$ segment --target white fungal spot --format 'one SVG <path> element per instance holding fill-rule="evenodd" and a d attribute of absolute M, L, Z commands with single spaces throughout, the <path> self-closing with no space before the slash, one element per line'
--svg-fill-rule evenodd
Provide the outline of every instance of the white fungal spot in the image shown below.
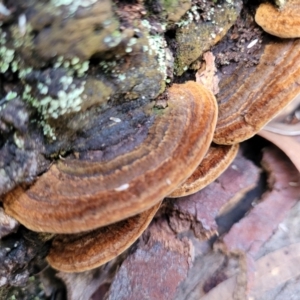
<path fill-rule="evenodd" d="M 0 3 L 0 12 L 2 15 L 9 16 L 11 14 L 10 10 L 7 9 L 1 1 Z"/>
<path fill-rule="evenodd" d="M 167 178 L 166 181 L 167 184 L 170 185 L 171 185 L 171 180 Z"/>
<path fill-rule="evenodd" d="M 108 118 L 112 121 L 116 122 L 117 123 L 121 122 L 122 120 L 118 118 L 114 117 L 112 117 Z"/>
<path fill-rule="evenodd" d="M 6 284 L 8 280 L 6 280 L 8 279 L 4 277 L 0 277 L 0 286 L 2 286 Z"/>
<path fill-rule="evenodd" d="M 119 191 L 117 192 L 122 191 L 123 191 L 127 189 L 128 189 L 129 185 L 127 182 L 126 184 L 124 184 L 120 186 L 117 188 L 115 188 L 115 191 Z"/>
<path fill-rule="evenodd" d="M 247 49 L 249 49 L 253 47 L 258 41 L 258 39 L 255 39 L 249 43 L 247 47 Z"/>
<path fill-rule="evenodd" d="M 18 18 L 18 23 L 19 31 L 22 37 L 23 36 L 26 34 L 26 18 L 25 14 L 21 14 Z"/>

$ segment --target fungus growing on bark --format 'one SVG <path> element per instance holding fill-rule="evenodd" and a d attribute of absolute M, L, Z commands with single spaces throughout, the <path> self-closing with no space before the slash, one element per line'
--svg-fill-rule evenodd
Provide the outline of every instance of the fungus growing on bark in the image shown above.
<path fill-rule="evenodd" d="M 28 189 L 19 186 L 4 196 L 4 206 L 7 213 L 15 218 L 25 226 L 34 231 L 57 233 L 77 233 L 91 230 L 120 221 L 140 213 L 155 205 L 189 177 L 200 163 L 210 146 L 217 119 L 217 106 L 215 98 L 209 90 L 194 82 L 188 82 L 184 84 L 174 84 L 168 91 L 168 107 L 155 113 L 155 109 L 151 109 L 151 115 L 156 117 L 145 140 L 132 150 L 111 160 L 101 162 L 93 161 L 81 161 L 77 159 L 65 159 L 53 165 Z"/>
<path fill-rule="evenodd" d="M 264 31 L 281 38 L 293 38 L 300 37 L 300 2 L 297 0 L 289 0 L 282 9 L 279 9 L 273 5 L 269 3 L 262 3 L 258 8 L 255 15 L 255 20 L 258 25 L 262 27 Z"/>
<path fill-rule="evenodd" d="M 52 267 L 63 272 L 80 272 L 92 269 L 104 264 L 120 254 L 132 245 L 139 237 L 148 226 L 160 206 L 160 202 L 148 210 L 132 217 L 114 224 L 88 232 L 69 235 L 57 235 L 53 241 L 51 249 L 47 257 L 47 260 Z"/>
<path fill-rule="evenodd" d="M 250 138 L 254 135 L 300 93 L 300 65 L 299 61 L 300 45 L 300 40 L 284 40 L 282 41 L 270 42 L 266 45 L 258 65 L 250 69 L 244 70 L 241 68 L 232 74 L 220 88 L 221 92 L 218 95 L 219 109 L 219 113 L 217 125 L 213 139 L 215 143 L 224 145 L 235 144 Z"/>
<path fill-rule="evenodd" d="M 204 158 L 200 164 L 190 177 L 167 197 L 181 197 L 189 195 L 195 193 L 203 188 L 212 182 L 224 172 L 235 157 L 237 153 L 239 148 L 239 144 L 231 145 L 220 145 L 212 144 Z"/>

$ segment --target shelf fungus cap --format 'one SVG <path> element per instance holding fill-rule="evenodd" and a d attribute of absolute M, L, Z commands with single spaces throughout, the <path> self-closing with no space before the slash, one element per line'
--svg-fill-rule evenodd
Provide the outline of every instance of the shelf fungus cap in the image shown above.
<path fill-rule="evenodd" d="M 161 203 L 160 201 L 159 203 L 142 213 L 114 224 L 88 232 L 69 235 L 57 235 L 53 241 L 52 246 L 48 255 L 47 258 L 48 263 L 55 269 L 65 272 L 81 272 L 95 268 L 104 264 L 119 255 L 133 244 L 140 236 L 148 226 L 156 213 Z"/>
<path fill-rule="evenodd" d="M 220 84 L 220 93 L 218 94 L 219 110 L 218 120 L 213 141 L 218 144 L 222 144 L 227 145 L 239 143 L 253 136 L 273 118 L 300 93 L 300 40 L 283 40 L 269 42 L 265 47 L 258 65 L 252 68 L 239 67 L 228 79 Z"/>
<path fill-rule="evenodd" d="M 202 160 L 211 143 L 217 119 L 217 105 L 216 100 L 212 93 L 200 84 L 193 82 L 187 82 L 183 84 L 174 84 L 168 91 L 168 105 L 165 109 L 159 110 L 155 109 L 151 110 L 151 117 L 155 118 L 149 130 L 146 138 L 137 146 L 133 150 L 109 160 L 100 162 L 72 159 L 66 159 L 54 165 L 45 173 L 28 189 L 18 187 L 4 196 L 4 207 L 7 213 L 15 218 L 26 227 L 34 231 L 56 233 L 79 233 L 111 224 L 135 215 L 150 208 L 170 193 L 190 176 Z"/>
<path fill-rule="evenodd" d="M 295 38 L 300 37 L 300 0 L 289 0 L 282 8 L 278 8 L 270 3 L 262 3 L 258 8 L 255 15 L 255 20 L 257 24 L 263 28 L 263 30 L 267 32 L 272 35 L 282 38 Z"/>
<path fill-rule="evenodd" d="M 233 160 L 237 154 L 239 148 L 239 144 L 231 145 L 220 145 L 212 144 L 204 158 L 200 164 L 189 178 L 182 184 L 171 193 L 168 197 L 181 197 L 196 193 L 212 182 L 220 176 L 227 168 Z"/>

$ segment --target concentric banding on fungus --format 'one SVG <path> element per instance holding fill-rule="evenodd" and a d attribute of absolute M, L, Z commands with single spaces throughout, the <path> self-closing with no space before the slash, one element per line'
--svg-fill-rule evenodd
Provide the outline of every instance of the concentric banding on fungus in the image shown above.
<path fill-rule="evenodd" d="M 269 3 L 262 3 L 258 8 L 255 15 L 255 20 L 258 25 L 262 27 L 264 31 L 281 38 L 295 38 L 300 37 L 300 4 L 299 0 L 289 0 L 282 9 L 278 9 L 273 5 Z"/>
<path fill-rule="evenodd" d="M 237 154 L 239 148 L 239 144 L 233 145 L 220 145 L 212 144 L 204 158 L 200 164 L 189 178 L 181 185 L 167 197 L 181 197 L 189 195 L 197 192 L 212 182 L 222 174 L 233 160 Z"/>
<path fill-rule="evenodd" d="M 150 208 L 172 192 L 177 186 L 186 180 L 200 163 L 210 146 L 217 119 L 217 106 L 215 98 L 209 90 L 194 82 L 188 82 L 184 84 L 174 84 L 168 91 L 168 107 L 158 112 L 145 140 L 131 151 L 104 162 L 84 161 L 73 159 L 66 159 L 54 165 L 27 190 L 19 186 L 4 197 L 4 206 L 7 213 L 15 218 L 26 227 L 34 231 L 58 233 L 76 233 L 90 230 L 111 224 L 135 215 Z"/>
<path fill-rule="evenodd" d="M 300 93 L 300 40 L 281 40 L 283 41 L 270 42 L 265 48 L 259 63 L 249 76 L 250 71 L 245 68 L 240 68 L 229 77 L 221 88 L 218 95 L 219 109 L 219 115 L 213 141 L 218 144 L 230 145 L 238 143 L 250 138 L 254 135 Z"/>
<path fill-rule="evenodd" d="M 102 265 L 119 255 L 128 248 L 135 242 L 148 226 L 158 209 L 161 203 L 158 203 L 147 211 L 117 223 L 88 232 L 69 235 L 60 235 L 56 236 L 52 243 L 52 246 L 48 255 L 47 258 L 48 263 L 55 269 L 65 272 L 80 272 L 92 269 Z"/>

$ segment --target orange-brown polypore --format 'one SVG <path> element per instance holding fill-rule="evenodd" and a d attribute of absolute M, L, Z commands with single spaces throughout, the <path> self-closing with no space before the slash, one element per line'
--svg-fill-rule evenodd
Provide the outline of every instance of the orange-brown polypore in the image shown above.
<path fill-rule="evenodd" d="M 255 15 L 255 20 L 258 25 L 262 27 L 264 31 L 268 32 L 270 34 L 283 38 L 293 38 L 300 37 L 300 4 L 299 0 L 289 0 L 282 9 L 278 9 L 273 5 L 269 3 L 262 3 L 258 8 Z"/>
<path fill-rule="evenodd" d="M 284 41 L 271 42 L 266 46 L 257 66 L 251 69 L 241 68 L 232 74 L 220 88 L 221 92 L 218 94 L 219 108 L 219 113 L 217 125 L 213 141 L 218 144 L 235 144 L 250 138 L 254 135 L 300 93 L 300 40 L 282 40 Z"/>
<path fill-rule="evenodd" d="M 237 153 L 239 148 L 239 144 L 233 145 L 220 145 L 212 144 L 204 158 L 200 164 L 190 177 L 167 197 L 181 197 L 189 195 L 195 193 L 203 188 L 212 182 L 224 172 L 235 157 Z"/>
<path fill-rule="evenodd" d="M 146 211 L 127 219 L 111 225 L 94 230 L 90 232 L 68 235 L 59 235 L 53 240 L 51 250 L 47 257 L 47 260 L 52 267 L 63 272 L 80 272 L 95 268 L 107 262 L 120 254 L 133 244 L 148 226 L 160 206 L 160 202 Z"/>
<path fill-rule="evenodd" d="M 105 162 L 85 161 L 74 159 L 65 159 L 54 165 L 44 174 L 27 190 L 22 187 L 18 187 L 4 196 L 4 206 L 7 213 L 15 218 L 25 226 L 34 231 L 58 233 L 76 233 L 91 230 L 117 222 L 135 215 L 150 208 L 170 193 L 190 176 L 199 164 L 209 148 L 212 139 L 217 117 L 217 106 L 215 98 L 209 90 L 194 82 L 188 82 L 184 84 L 174 84 L 168 91 L 168 107 L 156 113 L 155 120 L 149 130 L 147 138 L 138 146 L 131 151 Z"/>

